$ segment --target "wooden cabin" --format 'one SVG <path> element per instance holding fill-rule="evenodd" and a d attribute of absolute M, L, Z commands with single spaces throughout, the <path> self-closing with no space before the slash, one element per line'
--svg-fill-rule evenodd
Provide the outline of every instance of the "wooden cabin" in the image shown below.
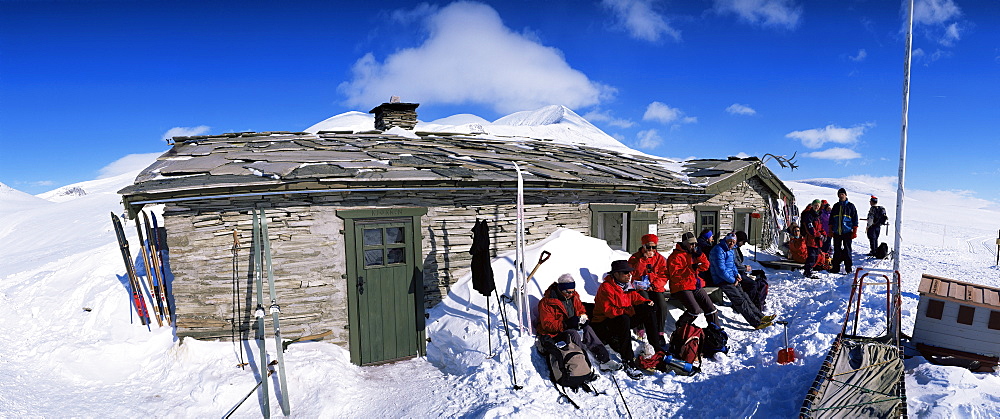
<path fill-rule="evenodd" d="M 766 247 L 773 246 L 778 228 L 771 211 L 777 201 L 793 199 L 791 191 L 756 157 L 681 162 L 537 138 L 407 131 L 406 135 L 374 130 L 362 132 L 341 131 L 240 133 L 172 138 L 172 148 L 138 176 L 134 184 L 120 191 L 127 211 L 134 216 L 146 205 L 163 205 L 164 231 L 168 248 L 178 337 L 233 340 L 235 329 L 245 338 L 253 321 L 252 296 L 248 273 L 252 207 L 266 210 L 283 333 L 287 337 L 333 331 L 330 340 L 350 350 L 353 362 L 363 365 L 425 354 L 424 311 L 442 300 L 453 283 L 470 270 L 471 229 L 477 219 L 489 220 L 495 253 L 514 249 L 516 185 L 515 161 L 524 173 L 525 237 L 530 245 L 563 227 L 606 240 L 611 247 L 635 252 L 641 235 L 654 232 L 667 244 L 678 240 L 683 232 L 709 227 L 723 231 L 744 227 Z M 416 104 L 392 103 L 371 110 L 388 132 L 402 121 L 416 122 Z M 233 267 L 234 229 L 240 238 L 236 272 Z M 234 316 L 233 299 L 242 301 L 242 312 Z M 393 118 L 379 117 L 392 111 Z"/>
<path fill-rule="evenodd" d="M 965 360 L 964 364 L 974 371 L 991 372 L 996 368 L 1000 354 L 1000 289 L 924 274 L 919 285 L 920 298 L 912 339 L 921 353 L 930 360 L 954 359 Z"/>

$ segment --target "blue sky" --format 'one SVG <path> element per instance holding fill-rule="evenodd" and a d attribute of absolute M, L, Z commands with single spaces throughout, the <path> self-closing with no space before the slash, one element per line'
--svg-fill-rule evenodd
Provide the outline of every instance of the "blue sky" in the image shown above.
<path fill-rule="evenodd" d="M 851 176 L 896 177 L 899 153 L 905 33 L 903 1 L 701 0 L 506 1 L 417 3 L 392 1 L 0 1 L 0 182 L 33 194 L 101 175 L 101 169 L 125 155 L 166 151 L 165 136 L 250 131 L 299 131 L 330 116 L 351 110 L 366 111 L 394 95 L 419 104 L 420 120 L 429 121 L 462 112 L 490 119 L 555 103 L 567 106 L 634 149 L 674 158 L 797 153 L 798 170 L 773 168 L 784 180 Z M 994 1 L 918 0 L 914 35 L 907 178 L 908 188 L 965 191 L 978 198 L 1000 201 L 1000 65 L 1000 3 Z"/>

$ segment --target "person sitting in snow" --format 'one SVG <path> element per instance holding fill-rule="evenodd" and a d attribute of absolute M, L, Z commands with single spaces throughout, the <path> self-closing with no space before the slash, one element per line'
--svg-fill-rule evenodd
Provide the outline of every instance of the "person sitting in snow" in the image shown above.
<path fill-rule="evenodd" d="M 704 313 L 709 322 L 718 324 L 717 310 L 710 298 L 703 288 L 705 283 L 699 274 L 703 272 L 709 272 L 710 264 L 705 254 L 697 251 L 698 242 L 693 233 L 688 232 L 683 235 L 681 240 L 667 259 L 667 275 L 671 294 L 677 296 L 685 308 L 685 312 L 677 322 L 691 322 L 699 315 Z"/>
<path fill-rule="evenodd" d="M 750 266 L 745 264 L 745 257 L 740 248 L 748 242 L 748 237 L 746 233 L 742 231 L 735 231 L 736 245 L 734 248 L 734 262 L 739 269 L 742 280 L 738 282 L 742 288 L 760 310 L 764 312 L 766 303 L 765 302 L 769 287 L 764 270 L 753 270 Z"/>
<path fill-rule="evenodd" d="M 612 261 L 611 270 L 599 287 L 595 299 L 593 314 L 593 327 L 598 336 L 620 355 L 625 365 L 625 371 L 633 380 L 643 376 L 634 363 L 634 351 L 632 347 L 631 328 L 643 326 L 646 330 L 655 330 L 655 313 L 653 302 L 643 297 L 630 286 L 633 269 L 626 260 Z M 655 347 L 662 348 L 666 346 L 662 336 L 657 333 L 651 333 L 646 336 Z"/>
<path fill-rule="evenodd" d="M 575 279 L 567 273 L 560 276 L 545 292 L 538 304 L 538 338 L 542 347 L 551 352 L 557 342 L 566 342 L 571 341 L 592 354 L 599 364 L 600 369 L 605 371 L 621 369 L 621 364 L 611 359 L 609 352 L 603 343 L 590 326 L 586 312 L 579 296 L 575 291 Z"/>
<path fill-rule="evenodd" d="M 709 259 L 711 264 L 710 269 L 714 282 L 729 298 L 732 303 L 733 310 L 740 314 L 751 326 L 758 330 L 770 326 L 775 316 L 771 315 L 765 316 L 744 291 L 739 284 L 743 279 L 740 272 L 744 270 L 744 266 L 738 266 L 735 261 L 735 250 L 737 242 L 736 234 L 730 233 L 712 249 Z"/>
<path fill-rule="evenodd" d="M 634 270 L 632 274 L 633 283 L 638 292 L 654 303 L 657 331 L 645 331 L 649 333 L 657 333 L 663 336 L 663 329 L 667 312 L 666 300 L 668 295 L 665 288 L 667 284 L 666 267 L 666 258 L 657 251 L 658 237 L 654 234 L 646 234 L 641 237 L 642 247 L 628 259 L 628 263 Z"/>

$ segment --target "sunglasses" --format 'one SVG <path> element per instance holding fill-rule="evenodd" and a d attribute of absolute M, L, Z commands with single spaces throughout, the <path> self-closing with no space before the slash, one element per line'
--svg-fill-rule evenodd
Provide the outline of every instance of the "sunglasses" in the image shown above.
<path fill-rule="evenodd" d="M 644 245 L 643 247 L 647 249 L 649 249 L 653 250 L 657 249 L 657 246 L 655 245 Z"/>

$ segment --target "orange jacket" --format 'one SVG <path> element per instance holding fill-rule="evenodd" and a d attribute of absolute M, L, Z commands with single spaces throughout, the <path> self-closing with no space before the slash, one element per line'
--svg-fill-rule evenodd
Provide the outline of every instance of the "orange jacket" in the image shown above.
<path fill-rule="evenodd" d="M 599 322 L 625 314 L 631 316 L 635 315 L 634 305 L 645 303 L 650 301 L 637 292 L 633 291 L 624 291 L 609 274 L 604 278 L 604 282 L 599 287 L 595 299 L 595 303 L 592 321 Z"/>
<path fill-rule="evenodd" d="M 567 311 L 561 291 L 558 288 L 557 283 L 553 283 L 546 291 L 543 298 L 538 302 L 538 323 L 537 330 L 539 334 L 544 334 L 553 337 L 565 330 L 565 320 L 571 317 Z M 586 314 L 585 308 L 581 301 L 578 293 L 573 293 L 572 298 L 572 305 L 574 308 L 574 316 L 581 316 Z"/>
<path fill-rule="evenodd" d="M 666 267 L 667 263 L 666 258 L 661 255 L 658 251 L 654 251 L 654 256 L 651 258 L 644 257 L 644 252 L 641 250 L 629 258 L 628 262 L 635 270 L 632 274 L 633 282 L 638 281 L 643 275 L 648 274 L 650 281 L 650 290 L 656 292 L 664 292 L 668 281 Z M 647 267 L 653 268 L 647 271 Z"/>
<path fill-rule="evenodd" d="M 703 252 L 695 257 L 683 249 L 678 244 L 667 259 L 667 275 L 670 286 L 670 292 L 674 293 L 687 290 L 691 291 L 702 288 L 704 284 L 698 273 L 709 270 L 711 264 Z M 695 269 L 691 266 L 695 263 L 702 263 Z"/>

